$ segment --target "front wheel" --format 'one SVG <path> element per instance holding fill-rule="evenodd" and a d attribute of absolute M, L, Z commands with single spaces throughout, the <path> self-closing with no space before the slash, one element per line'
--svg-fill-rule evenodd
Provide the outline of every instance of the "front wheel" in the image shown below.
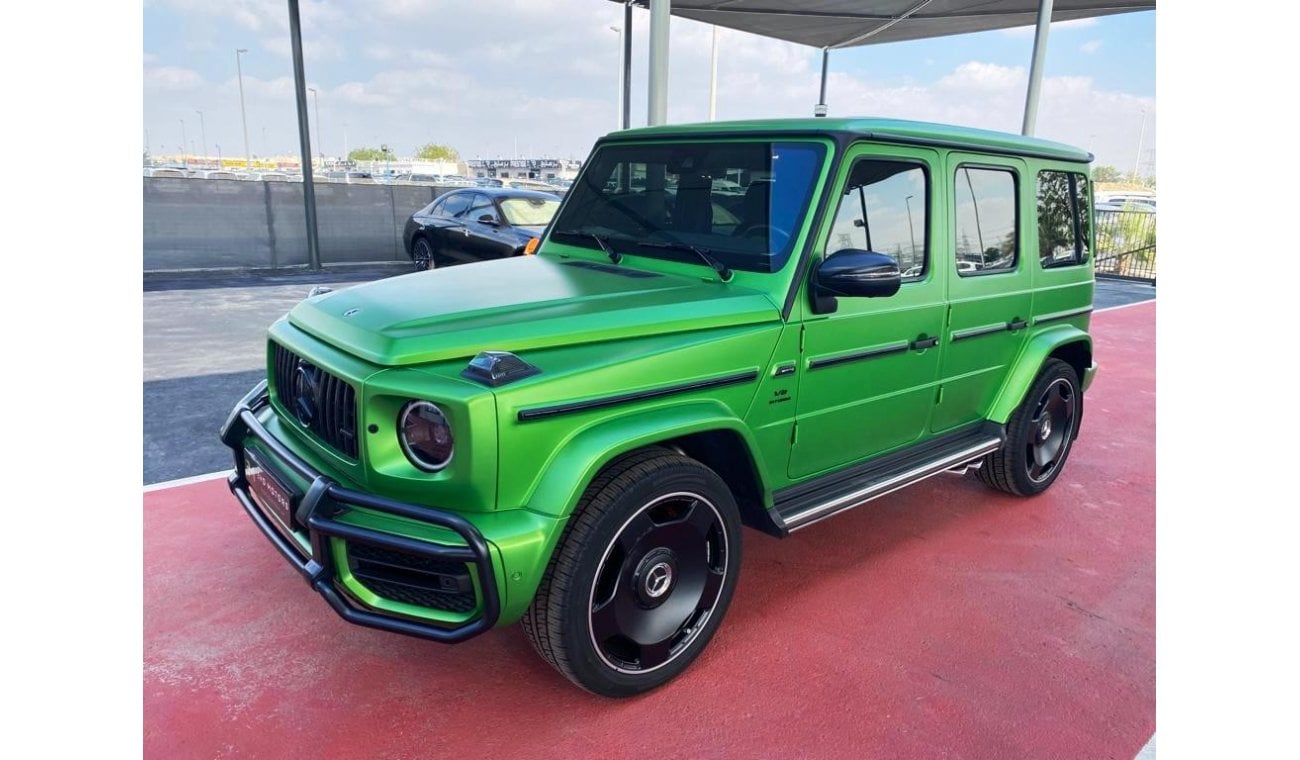
<path fill-rule="evenodd" d="M 1007 437 L 1001 448 L 988 455 L 977 475 L 987 485 L 1011 494 L 1023 496 L 1035 495 L 1047 489 L 1059 474 L 1071 450 L 1082 414 L 1082 394 L 1076 372 L 1067 362 L 1052 358 L 1044 366 L 1034 384 L 1007 424 Z"/>
<path fill-rule="evenodd" d="M 616 461 L 593 482 L 573 516 L 522 625 L 534 648 L 570 681 L 602 696 L 625 697 L 651 690 L 683 672 L 705 647 L 720 624 L 734 591 L 740 560 L 740 519 L 734 499 L 723 481 L 709 467 L 664 449 L 649 449 Z"/>

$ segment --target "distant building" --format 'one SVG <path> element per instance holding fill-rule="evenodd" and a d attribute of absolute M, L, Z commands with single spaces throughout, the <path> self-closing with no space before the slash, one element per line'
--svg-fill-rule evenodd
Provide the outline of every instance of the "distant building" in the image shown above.
<path fill-rule="evenodd" d="M 543 158 L 539 159 L 500 159 L 470 159 L 465 162 L 473 176 L 483 178 L 488 177 L 501 178 L 546 180 L 555 179 L 574 179 L 583 164 L 580 160 Z"/>

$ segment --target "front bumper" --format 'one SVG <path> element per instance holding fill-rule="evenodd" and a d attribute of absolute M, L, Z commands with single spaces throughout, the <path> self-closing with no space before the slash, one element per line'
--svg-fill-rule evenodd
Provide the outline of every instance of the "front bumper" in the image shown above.
<path fill-rule="evenodd" d="M 235 470 L 228 480 L 232 492 L 261 532 L 343 619 L 359 625 L 445 643 L 464 641 L 493 627 L 499 618 L 501 605 L 488 544 L 477 528 L 457 514 L 346 489 L 311 466 L 269 433 L 256 416 L 270 402 L 265 379 L 237 404 L 221 429 L 221 441 L 234 451 Z M 366 608 L 341 591 L 330 538 L 392 550 L 435 561 L 463 563 L 473 567 L 479 599 L 479 614 L 460 624 L 440 625 L 381 610 Z M 290 503 L 294 522 L 305 528 L 310 538 L 310 556 L 278 529 L 276 520 L 254 501 L 248 479 L 249 462 L 244 446 L 251 437 L 275 460 L 262 466 L 289 471 L 310 485 Z M 446 546 L 378 531 L 336 519 L 353 507 L 424 522 L 456 533 L 466 546 Z"/>

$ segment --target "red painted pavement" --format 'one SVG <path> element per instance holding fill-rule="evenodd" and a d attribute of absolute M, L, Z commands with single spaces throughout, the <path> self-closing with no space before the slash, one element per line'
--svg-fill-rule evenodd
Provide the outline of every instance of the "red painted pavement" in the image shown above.
<path fill-rule="evenodd" d="M 145 754 L 149 758 L 227 757 L 765 757 L 1132 758 L 1155 729 L 1155 307 L 1152 303 L 1094 315 L 1100 374 L 1088 395 L 1082 434 L 1062 475 L 1048 493 L 1031 501 L 1005 497 L 968 478 L 945 475 L 804 530 L 784 542 L 747 530 L 742 573 L 730 613 L 709 648 L 683 677 L 654 693 L 624 702 L 592 697 L 572 686 L 536 657 L 516 626 L 452 647 L 354 627 L 339 619 L 256 530 L 219 480 L 145 494 L 144 680 Z"/>

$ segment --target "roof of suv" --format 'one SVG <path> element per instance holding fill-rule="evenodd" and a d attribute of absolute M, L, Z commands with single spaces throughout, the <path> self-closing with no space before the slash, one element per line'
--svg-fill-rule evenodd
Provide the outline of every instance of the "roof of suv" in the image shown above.
<path fill-rule="evenodd" d="M 702 137 L 753 133 L 757 135 L 765 133 L 824 135 L 848 134 L 887 142 L 967 149 L 977 151 L 1030 156 L 1085 163 L 1093 160 L 1092 153 L 1061 143 L 1008 133 L 965 127 L 915 121 L 873 118 L 792 118 L 669 125 L 632 129 L 608 134 L 602 140 L 640 139 L 667 137 Z"/>

